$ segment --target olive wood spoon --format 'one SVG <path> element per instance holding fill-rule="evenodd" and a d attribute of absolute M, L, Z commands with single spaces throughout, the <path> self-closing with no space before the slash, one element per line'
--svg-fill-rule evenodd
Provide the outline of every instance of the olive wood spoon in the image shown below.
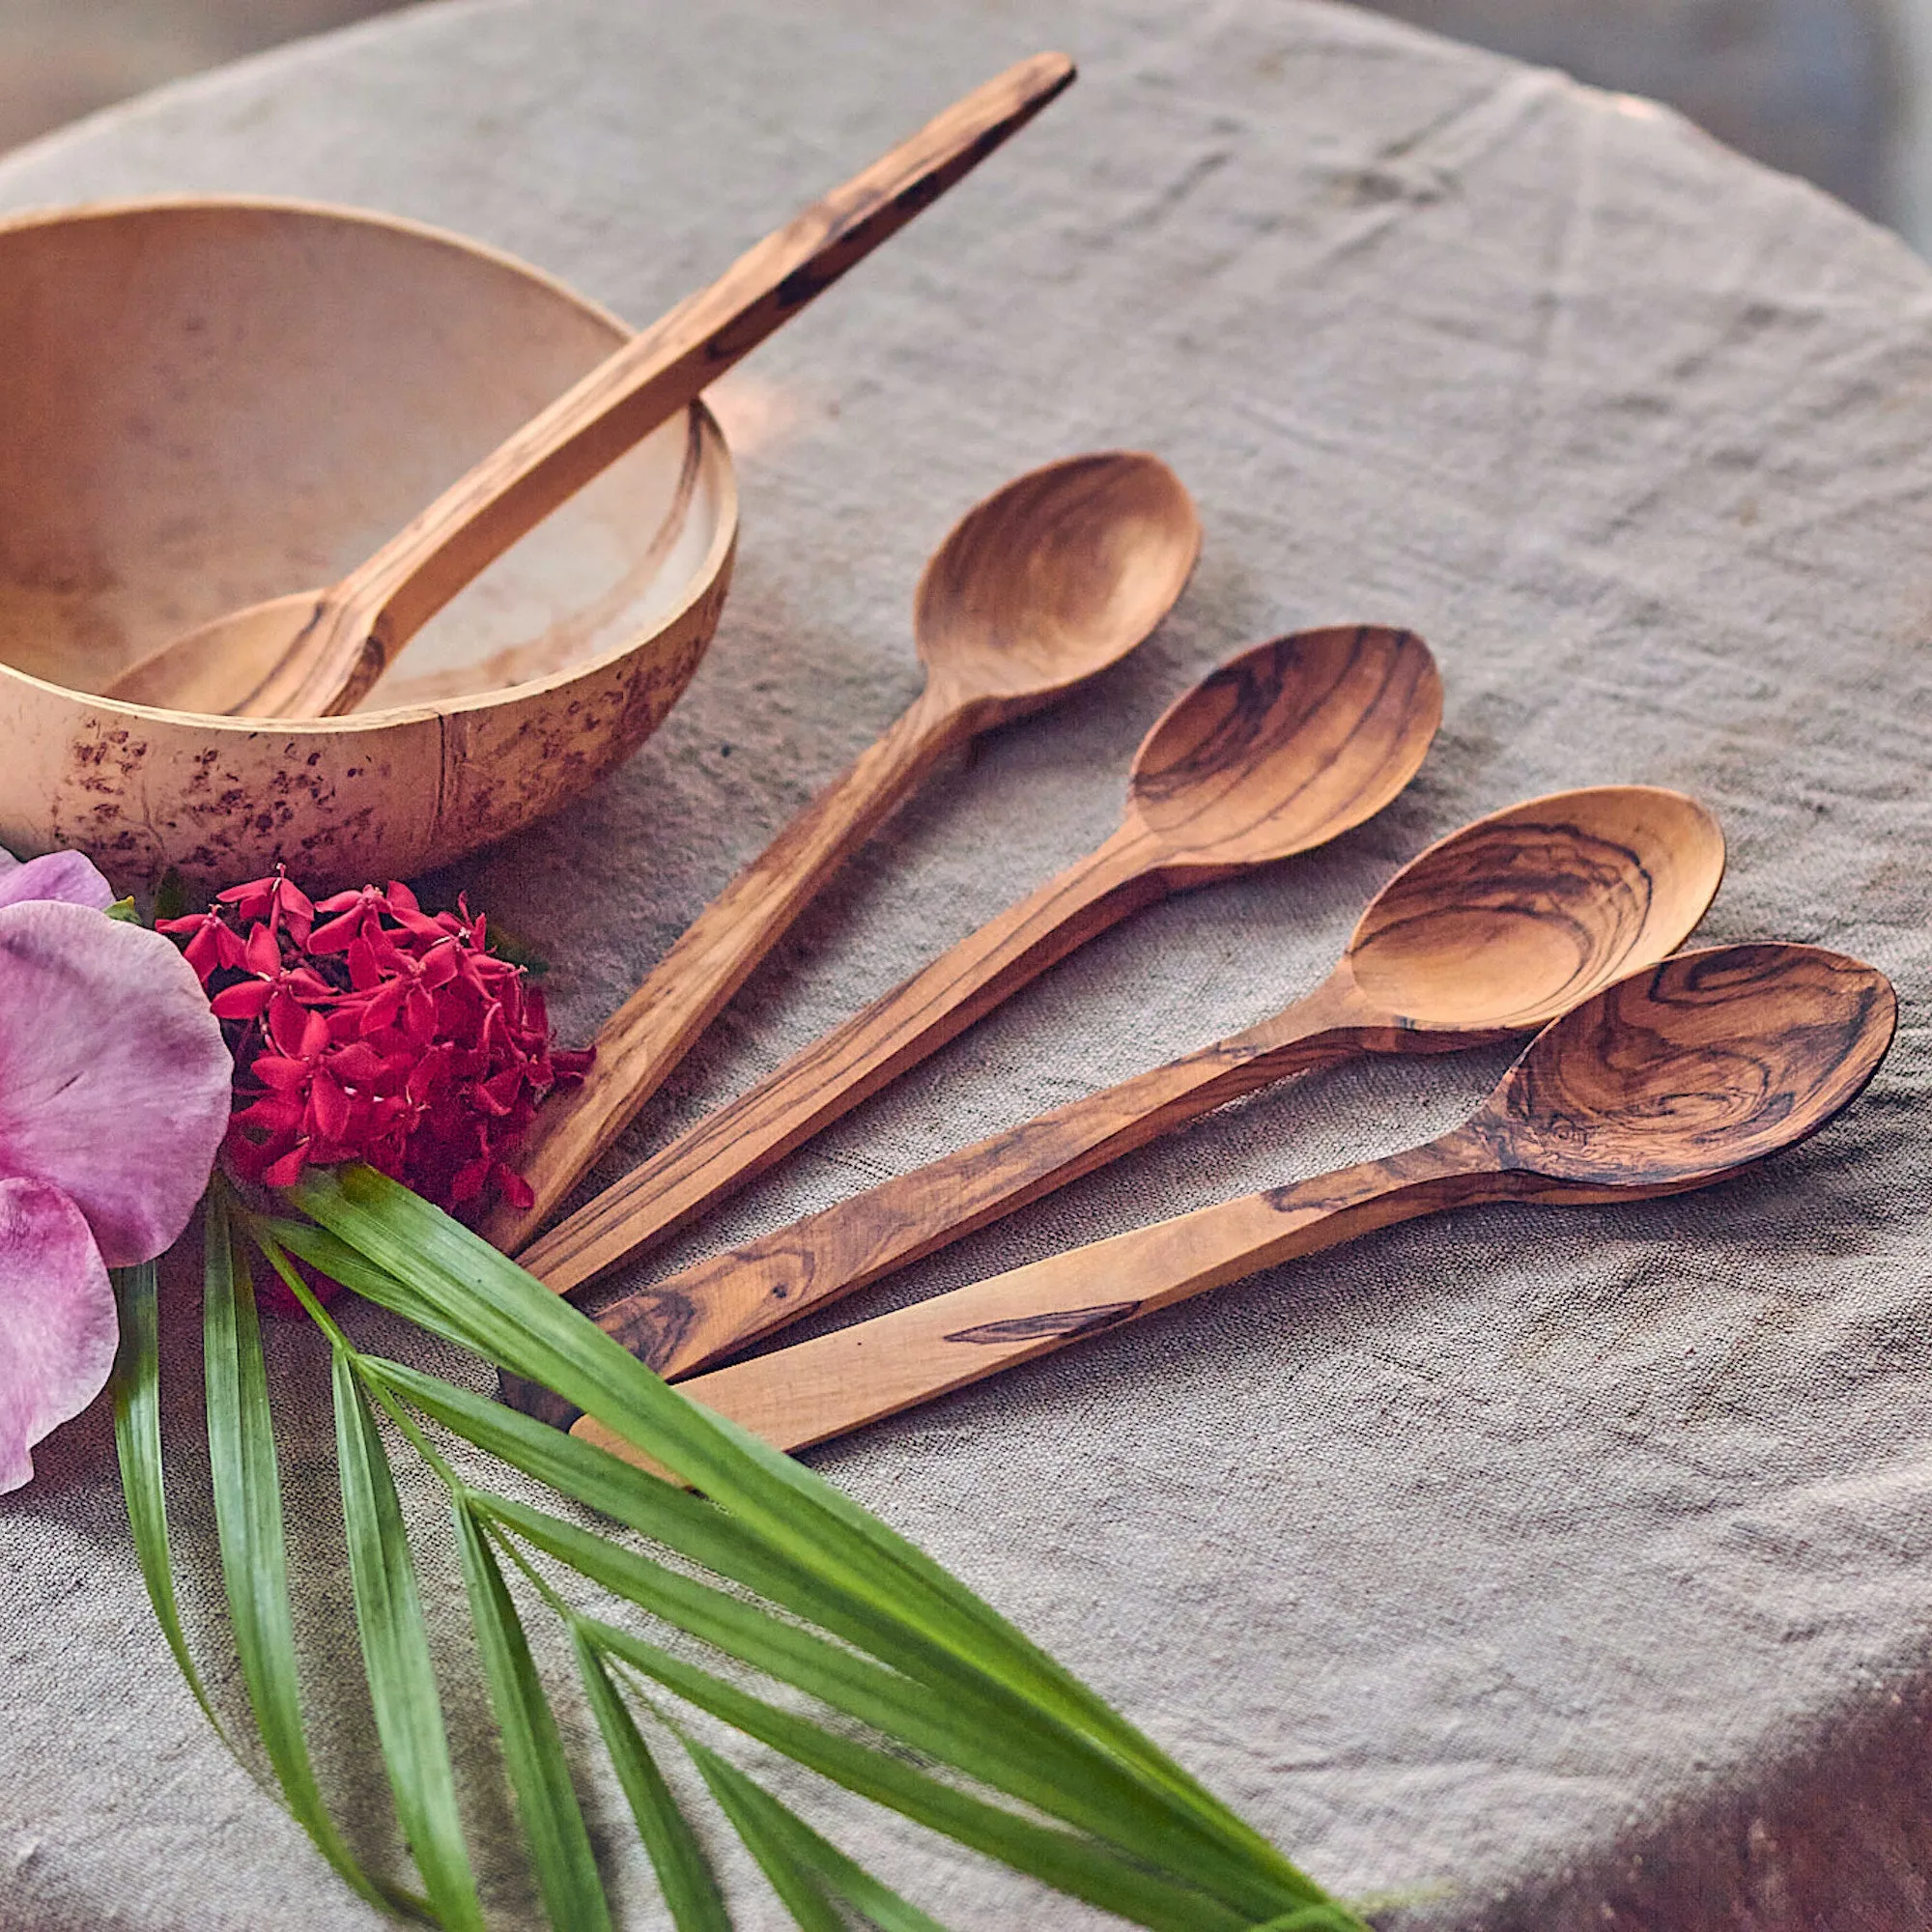
<path fill-rule="evenodd" d="M 1428 848 L 1385 884 L 1362 916 L 1337 967 L 1313 992 L 1246 1031 L 995 1135 L 602 1307 L 597 1323 L 667 1378 L 676 1379 L 837 1298 L 934 1252 L 1239 1095 L 1290 1076 L 1365 1053 L 1445 1053 L 1531 1032 L 1612 981 L 1675 951 L 1702 919 L 1721 880 L 1724 855 L 1720 831 L 1705 809 L 1676 791 L 1632 786 L 1581 789 L 1525 802 L 1469 824 Z M 504 1395 L 523 1409 L 563 1426 L 579 1411 L 532 1384 L 504 1378 Z"/>
<path fill-rule="evenodd" d="M 782 831 L 696 919 L 597 1037 L 595 1063 L 580 1087 L 559 1091 L 540 1112 L 518 1163 L 535 1198 L 527 1209 L 499 1205 L 481 1231 L 506 1253 L 527 1242 L 649 1098 L 824 883 L 950 749 L 973 735 L 1035 711 L 1116 663 L 1154 629 L 1179 596 L 1200 549 L 1201 529 L 1191 498 L 1167 466 L 1149 455 L 1116 452 L 1072 458 L 1019 477 L 967 513 L 927 564 L 915 594 L 914 632 L 928 682 L 912 707 Z"/>
<path fill-rule="evenodd" d="M 683 1392 L 783 1449 L 823 1440 L 1191 1295 L 1402 1220 L 1488 1201 L 1603 1203 L 1687 1191 L 1720 1179 L 1814 1133 L 1859 1094 L 1886 1054 L 1896 1023 L 1896 998 L 1885 976 L 1864 963 L 1815 948 L 1757 943 L 1674 956 L 1600 992 L 1543 1032 L 1468 1122 L 1426 1145 L 1288 1186 L 1251 1195 L 1094 1243 L 842 1330 L 683 1382 Z M 621 1455 L 626 1445 L 586 1418 L 574 1432 Z"/>
<path fill-rule="evenodd" d="M 1381 810 L 1413 777 L 1439 724 L 1442 689 L 1427 645 L 1408 632 L 1363 625 L 1299 633 L 1252 648 L 1217 669 L 1167 710 L 1137 752 L 1122 826 L 1098 848 L 691 1129 L 541 1238 L 521 1259 L 554 1291 L 564 1293 L 682 1226 L 940 1047 L 1060 958 L 1134 910 L 1166 895 L 1320 846 Z"/>
<path fill-rule="evenodd" d="M 720 278 L 631 340 L 492 452 L 350 575 L 327 589 L 298 592 L 235 611 L 177 639 L 117 676 L 103 694 L 122 700 L 206 713 L 268 717 L 322 717 L 345 713 L 360 701 L 408 640 L 485 567 L 611 463 L 695 400 L 704 388 L 947 190 L 1071 83 L 1075 69 L 1064 54 L 1042 53 L 1018 63 L 961 99 L 869 167 L 746 252 Z"/>

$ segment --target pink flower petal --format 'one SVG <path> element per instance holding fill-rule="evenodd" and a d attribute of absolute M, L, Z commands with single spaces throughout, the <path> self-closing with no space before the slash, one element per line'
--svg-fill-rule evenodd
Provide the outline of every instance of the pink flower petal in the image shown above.
<path fill-rule="evenodd" d="M 33 1179 L 0 1179 L 0 1492 L 17 1489 L 32 1479 L 32 1444 L 89 1406 L 108 1379 L 118 1343 L 116 1310 L 107 1271 L 80 1209 L 59 1189 Z"/>
<path fill-rule="evenodd" d="M 257 924 L 250 932 L 244 946 L 244 963 L 248 971 L 265 978 L 272 978 L 279 973 L 281 965 L 280 950 L 273 935 L 266 924 Z"/>
<path fill-rule="evenodd" d="M 108 1265 L 128 1265 L 158 1255 L 179 1236 L 206 1184 L 228 1121 L 232 1065 L 221 1033 L 194 972 L 168 938 L 74 904 L 28 903 L 0 908 L 0 1177 L 38 1179 L 58 1187 L 77 1206 Z"/>
<path fill-rule="evenodd" d="M 359 904 L 349 911 L 316 925 L 307 936 L 306 950 L 313 954 L 324 954 L 349 949 L 358 938 L 365 918 Z"/>
<path fill-rule="evenodd" d="M 269 1005 L 274 989 L 269 981 L 249 980 L 232 985 L 215 996 L 212 1004 L 213 1012 L 220 1018 L 250 1019 L 257 1017 Z"/>
<path fill-rule="evenodd" d="M 50 901 L 71 903 L 102 911 L 115 902 L 115 894 L 103 876 L 82 854 L 75 852 L 54 852 L 22 864 L 9 859 L 6 867 L 0 869 L 0 907 L 26 902 Z"/>
<path fill-rule="evenodd" d="M 307 1160 L 310 1143 L 303 1141 L 264 1169 L 260 1178 L 270 1185 L 279 1187 L 293 1187 L 298 1179 L 303 1166 Z"/>

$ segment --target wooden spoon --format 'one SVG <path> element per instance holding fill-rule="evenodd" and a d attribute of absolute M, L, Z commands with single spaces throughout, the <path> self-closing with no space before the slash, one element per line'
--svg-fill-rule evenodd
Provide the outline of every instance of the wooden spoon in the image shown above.
<path fill-rule="evenodd" d="M 937 1250 L 1238 1096 L 1289 1076 L 1364 1053 L 1445 1053 L 1534 1030 L 1612 981 L 1675 951 L 1704 916 L 1723 875 L 1721 832 L 1705 809 L 1676 791 L 1632 786 L 1574 790 L 1519 804 L 1450 834 L 1402 868 L 1368 906 L 1337 968 L 1310 994 L 1244 1032 L 998 1134 L 605 1306 L 597 1322 L 667 1378 L 675 1379 L 824 1304 Z M 534 1385 L 503 1379 L 506 1400 L 562 1427 L 578 1412 Z"/>
<path fill-rule="evenodd" d="M 942 1045 L 1059 959 L 1133 910 L 1168 895 L 1320 846 L 1381 810 L 1413 777 L 1440 722 L 1441 683 L 1428 647 L 1409 632 L 1362 625 L 1294 634 L 1256 647 L 1224 665 L 1168 709 L 1138 751 L 1123 825 L 1097 849 L 667 1147 L 535 1243 L 523 1258 L 529 1271 L 562 1293 L 690 1221 Z"/>
<path fill-rule="evenodd" d="M 1198 554 L 1202 534 L 1192 500 L 1170 469 L 1152 456 L 1119 452 L 1073 458 L 1023 475 L 974 508 L 952 530 L 923 571 L 915 599 L 914 630 L 928 683 L 910 710 L 782 831 L 698 917 L 596 1037 L 597 1059 L 582 1087 L 555 1094 L 539 1115 L 519 1164 L 536 1198 L 528 1209 L 499 1208 L 481 1232 L 508 1253 L 528 1239 L 626 1126 L 832 873 L 951 748 L 974 734 L 1035 711 L 1120 660 L 1153 629 L 1177 601 Z"/>
<path fill-rule="evenodd" d="M 132 702 L 205 713 L 271 717 L 331 717 L 354 708 L 411 638 L 498 555 L 656 427 L 689 405 L 705 387 L 953 185 L 1070 84 L 1075 69 L 1064 55 L 1045 52 L 1019 63 L 961 99 L 874 164 L 742 255 L 720 279 L 634 338 L 495 450 L 350 575 L 328 589 L 303 591 L 246 608 L 185 634 L 118 675 L 103 695 Z"/>
<path fill-rule="evenodd" d="M 1758 943 L 1674 956 L 1601 992 L 1544 1031 L 1467 1122 L 1418 1148 L 1150 1226 L 683 1383 L 684 1392 L 784 1449 L 817 1442 L 1183 1298 L 1398 1221 L 1496 1199 L 1595 1204 L 1673 1193 L 1704 1186 L 1813 1134 L 1860 1094 L 1886 1054 L 1896 1023 L 1896 997 L 1883 973 L 1852 958 L 1808 947 Z M 639 1462 L 620 1440 L 586 1417 L 572 1432 Z"/>

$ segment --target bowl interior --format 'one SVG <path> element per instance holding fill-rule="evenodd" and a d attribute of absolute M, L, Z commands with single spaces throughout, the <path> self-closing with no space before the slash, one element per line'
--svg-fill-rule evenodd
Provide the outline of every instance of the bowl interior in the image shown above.
<path fill-rule="evenodd" d="M 616 320 L 533 270 L 452 237 L 356 212 L 276 204 L 190 202 L 110 208 L 0 225 L 0 661 L 84 691 L 185 629 L 237 607 L 337 579 L 624 339 Z M 720 441 L 696 412 L 668 423 L 500 558 L 426 628 L 364 705 L 374 712 L 485 694 L 590 663 L 649 634 L 686 601 L 728 514 L 728 468 Z"/>

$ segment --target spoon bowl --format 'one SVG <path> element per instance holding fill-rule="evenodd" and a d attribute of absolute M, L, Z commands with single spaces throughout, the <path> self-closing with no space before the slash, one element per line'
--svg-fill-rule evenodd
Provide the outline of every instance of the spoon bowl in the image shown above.
<path fill-rule="evenodd" d="M 1524 802 L 1472 823 L 1428 848 L 1393 878 L 1365 911 L 1350 941 L 1345 969 L 1371 1003 L 1418 1030 L 1519 1032 L 1541 1026 L 1636 966 L 1658 959 L 1681 944 L 1707 911 L 1723 878 L 1724 849 L 1720 829 L 1706 809 L 1682 793 L 1648 786 L 1605 786 L 1569 791 Z"/>
<path fill-rule="evenodd" d="M 1440 724 L 1442 698 L 1439 673 L 1424 641 L 1406 631 L 1363 624 L 1312 630 L 1273 639 L 1228 662 L 1175 702 L 1151 730 L 1136 757 L 1129 788 L 1128 819 L 1169 849 L 1169 882 L 1202 883 L 1240 868 L 1312 850 L 1377 813 L 1409 782 Z"/>
<path fill-rule="evenodd" d="M 1176 602 L 1200 552 L 1201 527 L 1193 500 L 1169 467 L 1151 455 L 1117 451 L 1078 456 L 1028 472 L 980 501 L 957 523 L 923 571 L 915 597 L 914 623 L 920 657 L 942 691 L 1015 716 L 1113 665 L 1151 632 Z"/>
<path fill-rule="evenodd" d="M 1864 963 L 1817 948 L 1761 943 L 1680 954 L 1614 984 L 1544 1030 L 1470 1122 L 1508 1168 L 1587 1187 L 1662 1192 L 1700 1186 L 1807 1138 L 1857 1097 L 1876 1071 L 1896 1030 L 1897 999 L 1886 976 Z"/>
<path fill-rule="evenodd" d="M 238 694 L 249 693 L 265 685 L 323 609 L 323 593 L 306 589 L 253 604 L 196 627 L 116 676 L 109 693 L 118 701 L 213 715 L 226 714 L 238 703 Z"/>

